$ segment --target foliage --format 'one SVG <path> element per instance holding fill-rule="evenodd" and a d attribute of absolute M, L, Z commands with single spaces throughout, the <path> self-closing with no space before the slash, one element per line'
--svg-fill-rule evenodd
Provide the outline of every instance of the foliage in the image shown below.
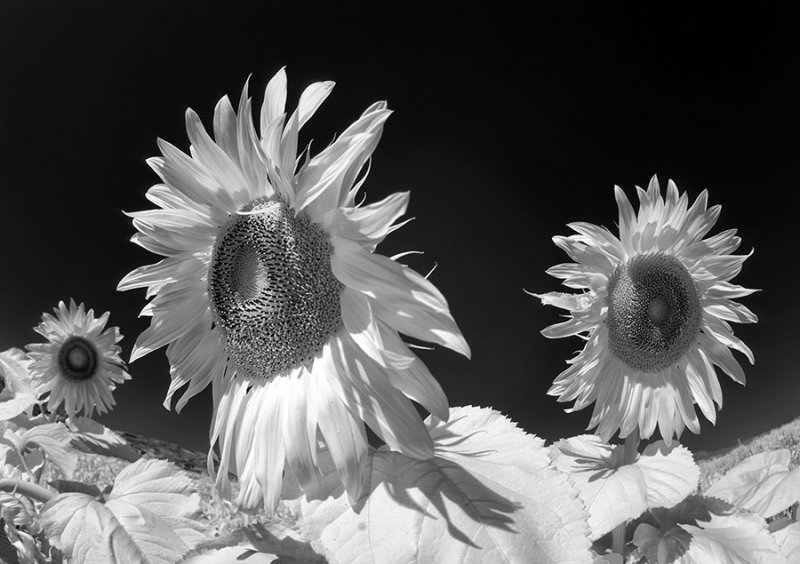
<path fill-rule="evenodd" d="M 288 478 L 280 518 L 266 521 L 255 515 L 217 537 L 204 524 L 196 482 L 168 462 L 142 457 L 119 435 L 88 418 L 64 418 L 48 413 L 21 413 L 2 423 L 0 444 L 6 487 L 1 493 L 3 546 L 12 547 L 19 562 L 137 562 L 203 564 L 287 562 L 308 563 L 494 562 L 598 563 L 800 562 L 800 524 L 786 513 L 800 502 L 800 477 L 788 449 L 775 449 L 747 457 L 700 491 L 700 470 L 686 447 L 655 442 L 630 456 L 623 445 L 607 444 L 594 435 L 574 436 L 551 445 L 521 430 L 501 413 L 483 407 L 452 408 L 448 422 L 430 416 L 425 424 L 435 446 L 435 458 L 421 461 L 382 447 L 370 453 L 362 498 L 350 503 L 326 450 L 319 456 L 323 474 L 316 489 L 304 493 Z M 97 471 L 82 470 L 78 480 L 71 479 L 85 451 L 109 460 L 137 460 L 121 468 L 114 479 L 97 480 Z M 624 527 L 623 548 L 617 555 L 610 550 L 611 530 Z M 228 505 L 218 498 L 204 507 Z"/>
<path fill-rule="evenodd" d="M 544 441 L 525 433 L 498 412 L 483 408 L 453 408 L 448 423 L 429 416 L 426 422 L 435 446 L 435 457 L 430 460 L 418 460 L 382 448 L 371 456 L 369 477 L 364 497 L 351 506 L 342 486 L 326 474 L 322 491 L 299 499 L 292 505 L 299 518 L 299 530 L 333 562 L 444 562 L 449 559 L 512 562 L 572 563 L 591 562 L 585 512 L 574 489 L 565 477 L 551 465 Z"/>

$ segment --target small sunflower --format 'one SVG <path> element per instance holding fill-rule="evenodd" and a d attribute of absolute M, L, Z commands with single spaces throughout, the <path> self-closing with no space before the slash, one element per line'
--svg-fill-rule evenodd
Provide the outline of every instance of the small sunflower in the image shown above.
<path fill-rule="evenodd" d="M 694 403 L 712 423 L 717 419 L 715 405 L 722 407 L 722 394 L 714 365 L 738 383 L 745 385 L 745 373 L 730 350 L 737 350 L 754 363 L 752 351 L 736 336 L 728 322 L 753 323 L 758 319 L 748 308 L 732 300 L 755 292 L 731 283 L 749 255 L 733 255 L 741 240 L 732 229 L 704 239 L 717 220 L 722 206 L 707 207 L 707 193 L 705 189 L 690 207 L 686 193 L 680 194 L 673 181 L 669 181 L 665 200 L 661 195 L 658 182 L 654 175 L 646 192 L 637 186 L 640 203 L 638 216 L 620 187 L 614 188 L 619 211 L 619 238 L 603 227 L 581 222 L 568 224 L 578 235 L 553 237 L 554 242 L 576 262 L 557 265 L 546 271 L 568 287 L 583 290 L 580 294 L 553 292 L 537 296 L 546 304 L 569 310 L 569 320 L 548 327 L 541 333 L 550 339 L 579 335 L 587 341 L 583 349 L 569 361 L 570 366 L 558 376 L 549 392 L 563 402 L 575 400 L 570 412 L 595 404 L 589 425 L 606 441 L 618 430 L 622 439 L 638 429 L 641 438 L 649 438 L 657 427 L 667 443 L 687 427 L 696 434 L 701 430 Z"/>
<path fill-rule="evenodd" d="M 53 412 L 63 403 L 66 413 L 71 416 L 81 412 L 90 417 L 95 409 L 101 414 L 110 410 L 115 404 L 112 393 L 117 386 L 130 378 L 120 357 L 120 347 L 116 344 L 123 338 L 116 327 L 105 328 L 109 315 L 109 311 L 96 318 L 92 309 L 85 311 L 83 302 L 77 307 L 73 299 L 68 308 L 62 300 L 54 310 L 55 316 L 44 312 L 41 323 L 33 329 L 47 339 L 47 343 L 30 344 L 26 346 L 33 361 L 31 371 L 40 393 L 49 392 L 48 409 Z"/>
<path fill-rule="evenodd" d="M 440 418 L 448 419 L 448 402 L 440 386 L 400 337 L 398 332 L 469 354 L 468 346 L 452 317 L 444 297 L 426 278 L 397 261 L 374 253 L 376 246 L 396 227 L 408 204 L 408 193 L 397 193 L 369 206 L 356 203 L 356 195 L 366 176 L 366 167 L 390 113 L 383 101 L 373 104 L 325 150 L 298 160 L 298 132 L 329 94 L 334 83 L 314 83 L 301 94 L 297 110 L 286 114 L 286 75 L 282 69 L 268 83 L 259 117 L 260 135 L 255 132 L 246 85 L 236 113 L 226 96 L 216 105 L 213 140 L 194 111 L 186 110 L 186 126 L 191 145 L 190 156 L 159 139 L 162 157 L 147 161 L 164 182 L 150 188 L 146 196 L 161 209 L 130 213 L 137 231 L 132 240 L 165 259 L 130 272 L 119 284 L 119 290 L 147 287 L 152 300 L 141 313 L 154 319 L 136 341 L 132 361 L 166 344 L 172 379 L 165 403 L 168 408 L 175 391 L 189 384 L 176 406 L 179 411 L 188 400 L 212 382 L 214 407 L 209 468 L 221 493 L 229 494 L 228 472 L 238 474 L 240 490 L 236 503 L 247 509 L 263 504 L 269 513 L 277 504 L 285 468 L 307 492 L 320 479 L 317 456 L 320 443 L 326 445 L 351 499 L 359 496 L 367 446 L 364 421 L 392 448 L 418 458 L 433 456 L 432 442 L 410 399 Z M 215 469 L 212 456 L 215 443 L 220 447 L 219 468 Z"/>
<path fill-rule="evenodd" d="M 0 352 L 0 421 L 6 421 L 26 411 L 30 410 L 37 401 L 39 393 L 34 386 L 30 372 L 31 359 L 24 352 L 15 348 Z"/>

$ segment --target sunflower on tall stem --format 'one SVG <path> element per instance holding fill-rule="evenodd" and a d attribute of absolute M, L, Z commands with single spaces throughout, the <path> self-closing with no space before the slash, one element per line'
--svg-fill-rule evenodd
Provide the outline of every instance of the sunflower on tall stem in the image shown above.
<path fill-rule="evenodd" d="M 745 343 L 735 336 L 729 322 L 754 323 L 758 319 L 748 308 L 733 300 L 755 292 L 731 282 L 751 254 L 733 255 L 741 241 L 734 228 L 706 238 L 719 217 L 721 205 L 709 206 L 705 189 L 690 206 L 687 193 L 680 193 L 671 180 L 663 198 L 655 175 L 646 190 L 637 187 L 640 204 L 637 214 L 622 189 L 615 186 L 616 201 L 619 209 L 618 236 L 603 227 L 583 222 L 568 224 L 577 234 L 552 239 L 574 262 L 557 265 L 546 271 L 580 293 L 551 292 L 536 295 L 545 304 L 568 310 L 568 320 L 549 326 L 541 332 L 548 338 L 579 336 L 587 342 L 581 351 L 568 361 L 569 367 L 557 377 L 548 393 L 562 402 L 575 401 L 569 412 L 595 404 L 589 426 L 606 443 L 616 434 L 622 439 L 625 463 L 633 462 L 638 455 L 640 440 L 652 437 L 658 431 L 667 446 L 687 428 L 697 434 L 701 426 L 694 405 L 714 424 L 717 409 L 722 407 L 722 393 L 715 366 L 739 384 L 745 385 L 745 373 L 731 351 L 739 351 L 753 364 L 754 356 Z M 612 551 L 623 555 L 625 542 L 625 522 L 612 532 Z"/>

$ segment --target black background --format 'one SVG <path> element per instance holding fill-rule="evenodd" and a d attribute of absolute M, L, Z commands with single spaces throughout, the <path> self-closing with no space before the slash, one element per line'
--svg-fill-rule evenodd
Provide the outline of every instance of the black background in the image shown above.
<path fill-rule="evenodd" d="M 156 136 L 188 149 L 182 116 L 189 105 L 210 125 L 214 104 L 226 92 L 235 103 L 247 76 L 257 105 L 269 78 L 286 64 L 292 107 L 304 87 L 317 80 L 336 80 L 336 89 L 303 132 L 318 151 L 374 101 L 386 99 L 393 110 L 365 187 L 369 202 L 410 188 L 412 221 L 378 249 L 387 256 L 405 250 L 425 250 L 407 261 L 423 274 L 437 263 L 432 279 L 445 294 L 474 354 L 471 362 L 445 349 L 420 353 L 447 392 L 452 405 L 491 405 L 548 441 L 583 431 L 591 409 L 569 415 L 545 391 L 582 342 L 575 338 L 548 342 L 538 331 L 557 321 L 560 310 L 544 307 L 523 292 L 560 289 L 544 269 L 568 259 L 551 243 L 551 235 L 568 233 L 565 223 L 582 220 L 615 228 L 614 183 L 631 195 L 655 173 L 694 196 L 708 187 L 712 204 L 724 204 L 716 230 L 739 227 L 743 252 L 757 249 L 735 282 L 764 291 L 742 301 L 760 316 L 760 324 L 735 328 L 756 353 L 756 366 L 745 364 L 749 383 L 744 389 L 721 374 L 725 403 L 715 427 L 704 421 L 701 436 L 683 435 L 690 448 L 714 450 L 800 416 L 797 354 L 798 160 L 798 17 L 787 1 L 758 11 L 652 3 L 646 8 L 586 4 L 530 3 L 524 14 L 509 3 L 431 8 L 420 3 L 381 4 L 269 2 L 0 2 L 0 162 L 2 273 L 0 277 L 0 349 L 39 340 L 33 329 L 43 312 L 71 296 L 99 312 L 111 310 L 111 323 L 122 328 L 124 358 L 150 318 L 137 319 L 145 291 L 115 292 L 124 273 L 158 258 L 128 242 L 134 228 L 122 212 L 151 208 L 143 194 L 157 179 L 143 160 L 157 154 Z M 113 427 L 175 441 L 199 450 L 206 449 L 211 396 L 196 397 L 179 416 L 160 407 L 169 379 L 165 353 L 160 350 L 129 366 L 134 379 L 116 391 L 117 408 L 102 420 Z"/>

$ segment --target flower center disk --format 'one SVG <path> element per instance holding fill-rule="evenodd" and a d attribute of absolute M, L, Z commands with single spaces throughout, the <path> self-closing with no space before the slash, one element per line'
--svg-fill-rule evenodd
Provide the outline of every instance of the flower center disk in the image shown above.
<path fill-rule="evenodd" d="M 618 267 L 609 280 L 607 304 L 608 312 L 606 322 L 609 335 L 609 346 L 612 354 L 632 368 L 648 373 L 661 371 L 677 363 L 692 345 L 699 331 L 702 318 L 702 310 L 696 288 L 690 274 L 678 259 L 664 253 L 653 253 L 634 257 Z"/>
<path fill-rule="evenodd" d="M 255 379 L 265 379 L 308 362 L 316 356 L 330 337 L 341 326 L 340 295 L 342 286 L 332 273 L 330 261 L 331 247 L 325 232 L 310 220 L 304 212 L 297 214 L 280 199 L 271 198 L 256 200 L 244 208 L 223 227 L 215 243 L 208 278 L 208 292 L 215 321 L 224 331 L 226 352 L 242 374 Z"/>
<path fill-rule="evenodd" d="M 58 365 L 63 376 L 69 380 L 78 382 L 88 380 L 92 378 L 96 371 L 98 363 L 98 354 L 92 343 L 83 337 L 73 336 L 67 339 L 60 347 L 58 355 Z"/>

